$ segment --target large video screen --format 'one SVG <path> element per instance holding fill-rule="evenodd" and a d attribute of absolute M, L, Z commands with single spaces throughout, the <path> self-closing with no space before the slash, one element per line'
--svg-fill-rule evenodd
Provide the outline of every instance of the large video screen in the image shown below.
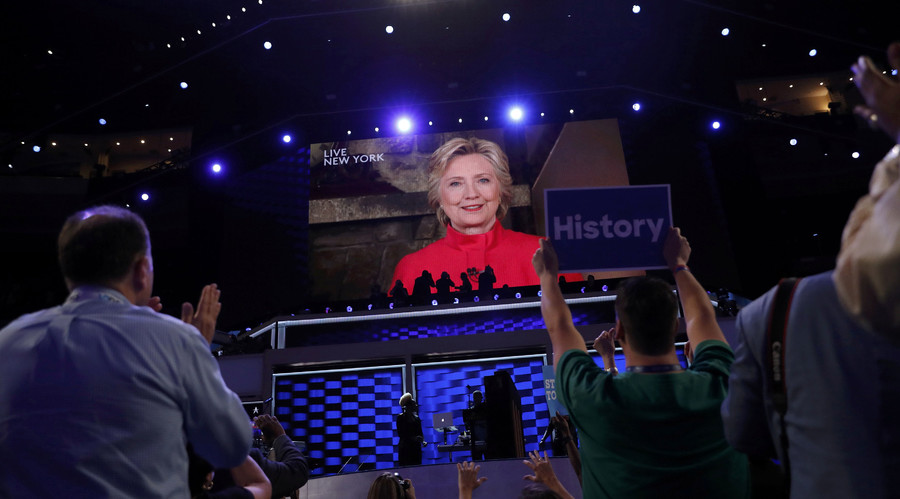
<path fill-rule="evenodd" d="M 507 269 L 510 264 L 520 264 L 521 273 L 531 278 L 530 257 L 537 245 L 533 238 L 512 240 L 509 231 L 532 235 L 543 235 L 543 190 L 548 188 L 629 185 L 617 120 L 596 120 L 558 124 L 532 125 L 456 132 L 415 134 L 359 140 L 341 140 L 310 145 L 309 240 L 310 297 L 316 302 L 362 300 L 389 295 L 396 282 L 395 270 L 403 257 L 415 253 L 426 260 L 416 260 L 414 271 L 402 275 L 417 275 L 420 266 L 429 271 L 435 283 L 447 272 L 451 293 L 463 293 L 467 279 L 476 292 L 487 265 L 496 271 L 494 287 L 524 282 Z M 496 143 L 508 158 L 508 168 L 511 179 L 509 210 L 499 223 L 506 233 L 488 236 L 476 243 L 499 249 L 480 260 L 470 251 L 473 238 L 452 238 L 428 201 L 429 157 L 450 139 L 474 137 Z M 466 217 L 475 216 L 484 206 L 493 207 L 481 192 L 471 206 L 452 198 L 452 192 L 442 190 L 452 173 L 446 173 L 435 191 L 452 227 L 463 227 Z M 441 251 L 417 253 L 438 241 Z M 415 282 L 402 282 L 408 294 L 414 292 Z M 464 259 L 455 251 L 466 251 Z"/>

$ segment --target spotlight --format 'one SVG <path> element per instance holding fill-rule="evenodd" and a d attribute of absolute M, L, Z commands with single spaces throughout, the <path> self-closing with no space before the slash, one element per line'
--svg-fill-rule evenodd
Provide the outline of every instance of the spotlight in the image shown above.
<path fill-rule="evenodd" d="M 390 302 L 388 306 L 389 309 L 392 310 L 394 309 L 394 303 L 392 302 Z"/>
<path fill-rule="evenodd" d="M 284 143 L 289 143 L 292 141 L 292 137 L 290 134 L 287 134 L 283 135 L 282 139 Z"/>
<path fill-rule="evenodd" d="M 633 4 L 632 11 L 635 15 L 636 14 L 640 13 L 641 9 L 640 5 L 635 4 L 634 6 Z"/>
<path fill-rule="evenodd" d="M 389 25 L 385 28 L 386 33 L 391 34 L 395 31 L 394 30 L 393 26 Z"/>
<path fill-rule="evenodd" d="M 216 163 L 211 166 L 211 170 L 214 174 L 218 174 L 222 172 L 222 167 L 220 163 Z"/>
<path fill-rule="evenodd" d="M 462 124 L 461 123 L 463 122 L 462 118 L 460 118 L 458 119 L 458 123 Z"/>
<path fill-rule="evenodd" d="M 499 299 L 499 295 L 498 294 L 494 294 L 493 297 L 494 301 L 497 301 Z"/>
<path fill-rule="evenodd" d="M 351 133 L 351 130 L 347 130 L 347 135 L 351 135 L 352 131 Z"/>
<path fill-rule="evenodd" d="M 570 115 L 573 115 L 574 113 L 574 109 L 570 109 L 569 112 Z"/>
<path fill-rule="evenodd" d="M 374 130 L 377 134 L 380 130 L 379 127 L 375 127 Z"/>
<path fill-rule="evenodd" d="M 325 307 L 325 313 L 327 314 L 331 312 L 331 308 L 329 307 Z"/>
<path fill-rule="evenodd" d="M 101 117 L 98 121 L 100 125 L 105 125 L 107 124 L 107 120 L 102 118 Z"/>
<path fill-rule="evenodd" d="M 353 310 L 352 306 L 347 305 L 349 306 L 346 307 L 346 311 L 348 312 L 352 312 Z"/>
<path fill-rule="evenodd" d="M 641 108 L 641 104 L 636 102 L 632 105 L 632 109 L 635 111 L 640 111 Z"/>
<path fill-rule="evenodd" d="M 586 287 L 584 287 L 584 286 L 580 288 L 580 292 L 583 294 L 585 293 Z"/>
<path fill-rule="evenodd" d="M 433 126 L 433 121 L 429 121 L 428 124 L 429 126 Z"/>
<path fill-rule="evenodd" d="M 480 301 L 480 298 L 477 296 L 476 295 L 473 299 L 473 303 L 474 302 L 476 303 Z"/>
<path fill-rule="evenodd" d="M 184 81 L 183 80 L 180 84 L 180 87 L 183 89 L 187 89 L 188 87 L 188 83 Z"/>
<path fill-rule="evenodd" d="M 402 133 L 406 133 L 410 131 L 412 127 L 412 121 L 407 117 L 402 117 L 397 120 L 396 125 L 397 130 Z"/>
<path fill-rule="evenodd" d="M 438 301 L 435 299 L 434 298 L 431 302 L 432 307 L 433 306 L 437 306 L 438 305 Z"/>
<path fill-rule="evenodd" d="M 504 13 L 502 16 L 502 20 L 506 22 L 508 22 L 509 21 L 511 17 L 509 13 Z"/>
<path fill-rule="evenodd" d="M 32 148 L 34 152 L 39 152 L 41 151 L 41 147 L 37 145 L 36 145 Z"/>
<path fill-rule="evenodd" d="M 484 121 L 488 121 L 489 119 L 489 117 L 488 116 L 484 116 Z"/>
<path fill-rule="evenodd" d="M 809 56 L 812 57 L 816 56 L 817 54 L 817 50 L 815 49 L 811 49 L 809 52 Z"/>
<path fill-rule="evenodd" d="M 264 49 L 269 50 L 272 48 L 272 43 L 269 41 L 265 41 L 263 44 Z"/>
<path fill-rule="evenodd" d="M 724 36 L 728 36 L 730 33 L 730 29 L 728 28 L 723 28 L 721 31 L 721 35 Z"/>
<path fill-rule="evenodd" d="M 721 127 L 721 125 L 719 121 L 713 121 L 711 124 L 712 129 L 717 130 Z"/>
<path fill-rule="evenodd" d="M 371 303 L 367 305 L 367 309 L 370 311 L 371 311 L 373 307 L 373 303 L 372 305 Z"/>
<path fill-rule="evenodd" d="M 150 197 L 148 193 L 145 192 L 140 195 L 140 199 L 144 201 L 148 201 Z"/>
<path fill-rule="evenodd" d="M 609 289 L 608 285 L 604 284 L 605 285 L 602 285 L 601 289 L 603 292 L 607 292 Z"/>
<path fill-rule="evenodd" d="M 522 120 L 524 114 L 522 108 L 518 106 L 513 106 L 509 111 L 509 117 L 513 122 L 518 122 Z"/>
<path fill-rule="evenodd" d="M 851 157 L 854 159 L 858 159 L 860 157 L 860 153 L 855 151 L 851 154 Z"/>
<path fill-rule="evenodd" d="M 791 140 L 790 138 L 789 144 L 792 146 L 796 146 L 798 142 L 797 139 L 793 138 Z"/>
<path fill-rule="evenodd" d="M 542 295 L 542 291 L 540 290 L 538 290 L 537 295 L 539 297 L 543 296 Z"/>
<path fill-rule="evenodd" d="M 454 296 L 453 303 L 454 304 L 459 304 L 459 298 L 455 297 Z"/>
<path fill-rule="evenodd" d="M 522 298 L 522 294 L 519 292 L 518 291 L 515 295 L 516 300 L 517 299 L 521 299 Z"/>

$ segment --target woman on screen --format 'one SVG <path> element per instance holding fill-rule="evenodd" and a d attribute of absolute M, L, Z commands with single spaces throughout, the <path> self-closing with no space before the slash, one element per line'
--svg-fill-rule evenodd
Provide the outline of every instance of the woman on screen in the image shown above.
<path fill-rule="evenodd" d="M 429 161 L 428 200 L 440 223 L 446 227 L 446 236 L 418 251 L 405 256 L 395 268 L 393 280 L 411 283 L 426 270 L 435 276 L 447 272 L 472 276 L 474 281 L 489 266 L 493 269 L 496 280 L 495 287 L 501 287 L 505 284 L 512 287 L 540 284 L 531 265 L 531 259 L 540 237 L 504 229 L 500 222 L 508 211 L 512 197 L 512 179 L 506 154 L 493 142 L 476 138 L 455 138 L 446 142 L 433 153 Z M 581 276 L 575 273 L 572 280 L 580 280 Z"/>

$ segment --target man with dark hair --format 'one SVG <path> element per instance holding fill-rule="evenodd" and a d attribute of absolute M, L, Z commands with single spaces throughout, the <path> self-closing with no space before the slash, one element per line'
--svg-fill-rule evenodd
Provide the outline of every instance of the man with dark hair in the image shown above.
<path fill-rule="evenodd" d="M 250 422 L 236 395 L 226 387 L 209 348 L 220 306 L 218 290 L 214 284 L 204 287 L 196 312 L 188 302 L 182 306 L 182 321 L 159 313 L 162 307 L 158 297 L 152 297 L 153 265 L 148 230 L 140 217 L 120 207 L 102 206 L 75 213 L 65 223 L 59 237 L 59 260 L 70 294 L 65 304 L 20 317 L 0 331 L 0 478 L 0 497 L 185 497 L 188 493 L 186 444 L 190 442 L 196 453 L 217 467 L 235 467 L 245 461 L 252 439 Z"/>
<path fill-rule="evenodd" d="M 678 229 L 671 229 L 664 246 L 664 257 L 673 273 L 681 297 L 689 341 L 695 346 L 694 363 L 686 370 L 680 365 L 674 345 L 677 322 L 677 305 L 668 284 L 656 279 L 636 277 L 622 285 L 616 303 L 617 319 L 615 327 L 602 332 L 594 344 L 608 369 L 601 369 L 587 353 L 585 339 L 574 326 L 571 315 L 557 284 L 558 262 L 550 242 L 543 240 L 532 261 L 541 282 L 541 311 L 552 342 L 558 396 L 569 411 L 580 437 L 584 496 L 593 498 L 646 497 L 749 497 L 749 472 L 747 458 L 733 449 L 725 441 L 719 409 L 726 392 L 729 369 L 734 357 L 716 321 L 715 313 L 706 293 L 687 267 L 691 248 Z M 614 363 L 615 340 L 619 341 L 625 356 L 627 372 L 619 375 Z"/>

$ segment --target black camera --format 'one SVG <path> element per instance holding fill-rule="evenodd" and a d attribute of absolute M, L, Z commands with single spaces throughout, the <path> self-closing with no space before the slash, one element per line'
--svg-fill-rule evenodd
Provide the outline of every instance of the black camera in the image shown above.
<path fill-rule="evenodd" d="M 394 474 L 394 478 L 395 478 L 402 489 L 404 491 L 408 490 L 410 487 L 410 481 L 407 479 L 402 478 L 400 474 L 395 472 Z"/>

